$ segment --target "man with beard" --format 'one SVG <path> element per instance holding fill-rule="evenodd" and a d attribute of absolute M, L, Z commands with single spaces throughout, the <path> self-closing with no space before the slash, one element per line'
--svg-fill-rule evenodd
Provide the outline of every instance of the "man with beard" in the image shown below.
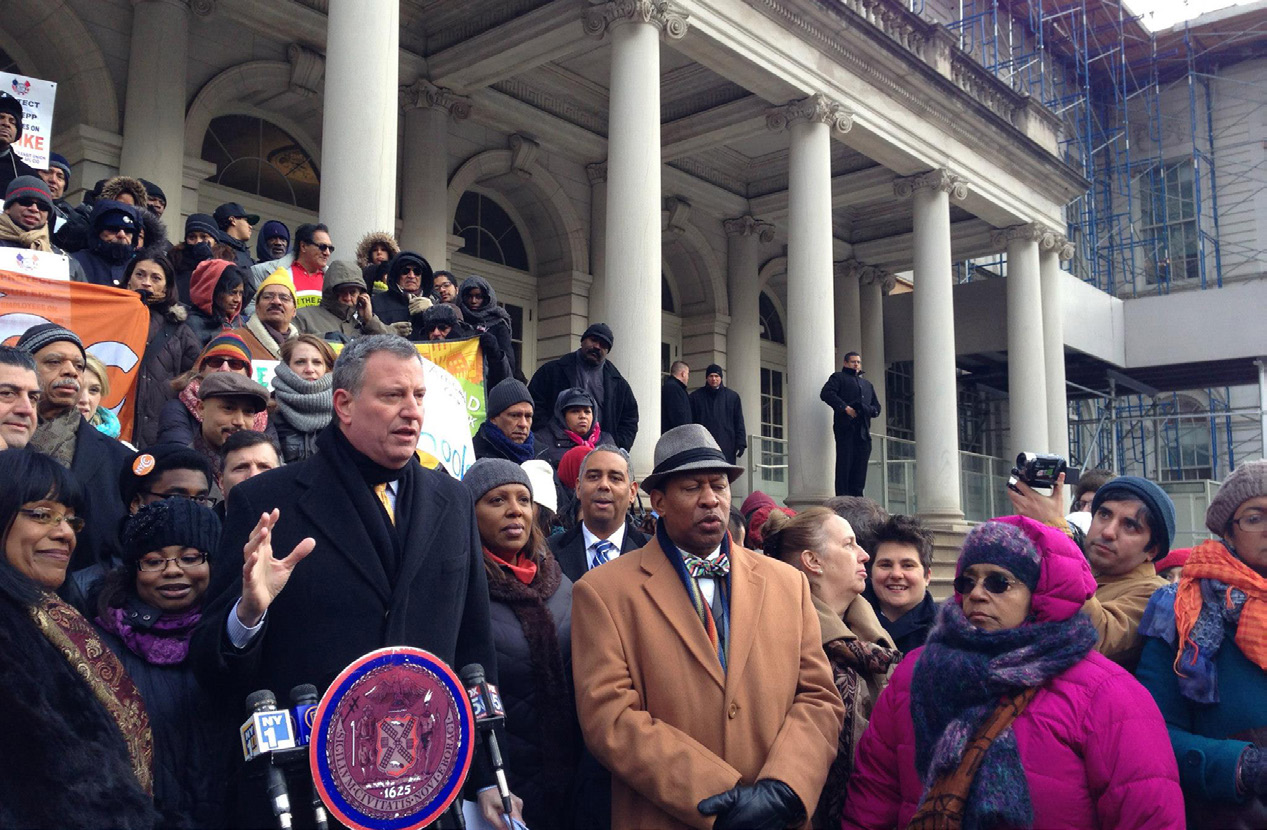
<path fill-rule="evenodd" d="M 283 222 L 276 220 L 269 220 L 264 223 L 258 234 L 256 249 L 256 257 L 258 262 L 265 262 L 280 259 L 286 255 L 290 246 L 290 232 L 288 228 Z"/>
<path fill-rule="evenodd" d="M 124 272 L 128 263 L 136 254 L 136 243 L 141 223 L 136 207 L 109 199 L 98 199 L 95 204 L 92 213 L 88 248 L 70 255 L 82 268 L 88 283 L 119 288 L 124 287 Z"/>
<path fill-rule="evenodd" d="M 13 149 L 22 135 L 23 123 L 23 111 L 21 103 L 14 97 L 6 93 L 0 93 L 0 188 L 7 188 L 10 182 L 21 176 L 37 176 L 37 171 L 22 160 Z"/>
<path fill-rule="evenodd" d="M 71 471 L 83 487 L 85 503 L 81 516 L 85 521 L 85 530 L 80 534 L 67 572 L 98 564 L 106 565 L 117 548 L 117 525 L 125 511 L 117 485 L 120 472 L 131 453 L 122 443 L 104 435 L 84 419 L 76 406 L 86 365 L 86 355 L 79 337 L 68 329 L 52 323 L 43 323 L 27 329 L 17 341 L 16 348 L 33 356 L 41 387 L 38 411 L 39 423 L 29 445 L 48 455 Z"/>
<path fill-rule="evenodd" d="M 587 572 L 573 587 L 572 656 L 578 717 L 587 747 L 612 776 L 612 826 L 616 828 L 785 828 L 802 826 L 814 810 L 836 752 L 844 711 L 821 640 L 817 615 L 805 577 L 781 563 L 732 543 L 727 532 L 731 483 L 743 470 L 729 463 L 704 427 L 693 424 L 671 429 L 656 442 L 654 471 L 642 481 L 660 521 L 649 545 Z"/>
<path fill-rule="evenodd" d="M 585 389 L 598 405 L 594 417 L 614 438 L 617 445 L 626 450 L 631 448 L 638 430 L 638 406 L 631 387 L 607 357 L 614 344 L 612 330 L 604 323 L 594 323 L 582 335 L 580 349 L 540 366 L 528 384 L 533 398 L 536 417 L 543 419 L 533 425 L 535 429 L 543 429 L 551 417 L 559 393 L 568 388 L 577 387 Z"/>
<path fill-rule="evenodd" d="M 743 455 L 747 445 L 746 433 L 741 401 L 737 393 L 723 385 L 723 370 L 718 364 L 711 364 L 706 368 L 706 385 L 690 394 L 690 402 L 693 422 L 705 426 L 717 442 L 728 462 L 734 464 L 737 458 Z"/>
<path fill-rule="evenodd" d="M 204 378 L 198 391 L 199 399 L 200 428 L 192 443 L 192 448 L 203 456 L 213 468 L 214 480 L 211 496 L 216 500 L 223 498 L 218 482 L 222 472 L 222 448 L 230 437 L 238 432 L 251 429 L 257 413 L 264 411 L 270 399 L 268 391 L 254 380 L 233 372 L 215 372 Z"/>

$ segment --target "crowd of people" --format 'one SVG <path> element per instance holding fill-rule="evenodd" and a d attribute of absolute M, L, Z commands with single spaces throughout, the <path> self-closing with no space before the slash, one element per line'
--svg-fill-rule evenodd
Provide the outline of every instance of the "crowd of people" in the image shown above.
<path fill-rule="evenodd" d="M 758 491 L 731 503 L 746 439 L 741 403 L 716 364 L 693 394 L 686 363 L 670 366 L 652 470 L 635 471 L 629 452 L 640 428 L 638 401 L 609 356 L 616 344 L 610 326 L 590 324 L 575 351 L 522 374 L 506 314 L 487 279 L 438 271 L 387 233 L 369 234 L 344 261 L 324 225 L 265 222 L 233 202 L 188 218 L 181 241 L 167 241 L 161 189 L 137 178 L 103 180 L 75 207 L 61 199 L 71 170 L 57 155 L 48 171 L 24 170 L 8 146 L 22 114 L 0 99 L 0 187 L 5 191 L 0 244 L 70 253 L 72 278 L 135 292 L 150 312 L 130 432 L 107 406 L 110 378 L 71 328 L 34 324 L 0 352 L 0 654 L 9 670 L 0 685 L 0 827 L 274 827 L 260 777 L 243 765 L 234 722 L 249 691 L 327 685 L 354 659 L 389 644 L 423 647 L 453 667 L 481 664 L 506 703 L 502 743 L 514 814 L 536 830 L 609 828 L 1172 827 L 1249 827 L 1267 824 L 1267 460 L 1241 464 L 1220 487 L 1205 516 L 1210 540 L 1175 551 L 1175 505 L 1154 481 L 1089 471 L 1080 477 L 1068 512 L 1062 478 L 1048 494 L 1019 483 L 1009 494 L 1016 513 L 974 527 L 959 548 L 949 600 L 932 597 L 934 533 L 915 516 L 891 515 L 861 494 L 877 398 L 854 352 L 821 393 L 836 414 L 839 496 L 796 512 Z M 418 455 L 427 388 L 416 342 L 479 337 L 485 360 L 486 416 L 473 437 L 477 459 L 460 480 Z M 465 793 L 497 827 L 503 806 L 490 765 L 473 763 Z M 269 390 L 255 381 L 258 361 L 279 361 Z M 296 798 L 295 826 L 314 822 L 308 804 Z"/>

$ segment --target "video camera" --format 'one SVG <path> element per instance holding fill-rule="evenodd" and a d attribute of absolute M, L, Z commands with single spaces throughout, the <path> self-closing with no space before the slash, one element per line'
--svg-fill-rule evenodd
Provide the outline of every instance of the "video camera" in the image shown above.
<path fill-rule="evenodd" d="M 1069 468 L 1066 459 L 1058 455 L 1023 452 L 1017 455 L 1016 465 L 1012 470 L 1007 484 L 1008 488 L 1016 492 L 1020 492 L 1016 485 L 1019 482 L 1023 482 L 1032 489 L 1050 490 L 1054 488 L 1060 475 L 1067 472 Z"/>

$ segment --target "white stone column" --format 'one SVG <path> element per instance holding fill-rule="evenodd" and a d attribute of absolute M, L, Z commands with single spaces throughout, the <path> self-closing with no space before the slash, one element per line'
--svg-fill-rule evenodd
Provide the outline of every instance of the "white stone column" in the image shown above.
<path fill-rule="evenodd" d="M 834 290 L 835 352 L 835 368 L 839 369 L 843 365 L 844 355 L 851 351 L 861 351 L 861 313 L 860 280 L 865 265 L 854 258 L 834 263 L 835 285 Z"/>
<path fill-rule="evenodd" d="M 1064 344 L 1061 258 L 1071 258 L 1075 248 L 1064 236 L 1048 233 L 1042 238 L 1040 256 L 1040 275 L 1042 302 L 1042 321 L 1047 405 L 1048 451 L 1068 458 L 1069 453 L 1068 409 Z"/>
<path fill-rule="evenodd" d="M 598 321 L 608 319 L 604 301 L 606 262 L 607 173 L 606 161 L 587 165 L 586 169 L 591 188 L 590 259 L 590 272 L 593 278 L 592 289 L 589 301 L 589 316 L 591 320 Z"/>
<path fill-rule="evenodd" d="M 759 436 L 761 431 L 760 401 L 759 244 L 773 241 L 774 226 L 746 215 L 741 217 L 724 221 L 723 225 L 728 237 L 727 267 L 730 322 L 727 333 L 726 384 L 740 396 L 746 430 L 750 435 Z M 747 495 L 754 487 L 746 475 L 735 483 L 736 495 Z M 759 448 L 750 442 L 748 453 L 755 453 Z"/>
<path fill-rule="evenodd" d="M 835 343 L 830 147 L 833 131 L 846 132 L 852 125 L 852 118 L 842 105 L 816 93 L 770 113 L 767 125 L 776 130 L 786 126 L 790 133 L 787 280 L 788 307 L 795 315 L 787 327 L 788 355 L 788 382 L 787 386 L 789 491 L 787 503 L 795 508 L 818 503 L 834 495 L 833 453 L 832 410 L 818 398 L 821 387 L 836 368 L 831 349 L 824 346 Z"/>
<path fill-rule="evenodd" d="M 881 269 L 869 266 L 862 271 L 860 293 L 861 349 L 864 372 L 872 384 L 882 408 L 881 416 L 871 421 L 871 433 L 878 435 L 887 435 L 887 391 L 886 380 L 887 362 L 885 354 L 883 300 L 896 284 L 895 276 Z"/>
<path fill-rule="evenodd" d="M 935 526 L 962 524 L 955 351 L 952 264 L 949 201 L 952 194 L 960 201 L 967 196 L 967 184 L 943 168 L 895 181 L 895 195 L 913 199 L 913 322 L 914 348 L 913 371 L 914 420 L 916 447 L 916 500 L 918 513 Z"/>
<path fill-rule="evenodd" d="M 356 244 L 368 231 L 394 232 L 396 214 L 397 119 L 399 111 L 399 0 L 329 0 L 323 111 L 322 162 L 319 213 L 343 259 L 351 259 Z"/>
<path fill-rule="evenodd" d="M 661 270 L 660 36 L 679 39 L 686 34 L 686 19 L 667 2 L 651 3 L 610 2 L 587 9 L 584 20 L 585 32 L 599 37 L 609 35 L 612 43 L 610 68 L 607 185 L 606 260 L 602 304 L 616 342 L 611 357 L 629 383 L 639 406 L 640 426 L 631 454 L 637 476 L 653 470 L 654 447 L 660 431 L 656 428 L 660 412 Z"/>
<path fill-rule="evenodd" d="M 183 231 L 182 192 L 185 157 L 186 63 L 188 50 L 190 9 L 187 0 L 133 0 L 132 30 L 129 51 L 122 148 L 119 165 L 120 174 L 151 180 L 162 188 L 167 199 L 165 222 L 178 242 Z"/>
<path fill-rule="evenodd" d="M 993 244 L 1006 246 L 1007 260 L 1006 294 L 1007 318 L 1010 456 L 1014 458 L 1020 452 L 1047 452 L 1048 438 L 1042 300 L 1040 278 L 1039 243 L 1046 230 L 1038 224 L 1031 223 L 1007 228 L 992 235 Z"/>
<path fill-rule="evenodd" d="M 452 228 L 452 217 L 447 197 L 448 175 L 448 120 L 462 120 L 469 116 L 472 107 L 469 100 L 420 78 L 413 83 L 400 89 L 400 102 L 404 117 L 404 133 L 405 149 L 402 155 L 401 238 L 402 248 L 420 253 L 435 270 L 447 269 L 449 236 Z"/>

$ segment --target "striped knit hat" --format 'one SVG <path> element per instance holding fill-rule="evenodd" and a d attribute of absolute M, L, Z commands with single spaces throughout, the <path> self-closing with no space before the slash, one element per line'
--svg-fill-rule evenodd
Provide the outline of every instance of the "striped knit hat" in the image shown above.
<path fill-rule="evenodd" d="M 201 372 L 204 362 L 208 359 L 214 357 L 228 357 L 245 361 L 248 367 L 248 371 L 253 375 L 253 370 L 251 354 L 249 348 L 240 336 L 227 331 L 219 334 L 210 341 L 199 356 L 195 364 Z"/>
<path fill-rule="evenodd" d="M 35 176 L 28 175 L 15 177 L 9 184 L 6 190 L 3 206 L 6 210 L 15 202 L 24 198 L 33 199 L 43 205 L 50 214 L 54 208 L 51 194 L 43 180 Z"/>
<path fill-rule="evenodd" d="M 54 323 L 42 323 L 28 328 L 15 343 L 15 348 L 33 356 L 41 350 L 53 343 L 62 341 L 69 342 L 78 347 L 82 354 L 86 354 L 81 339 L 73 331 Z"/>

